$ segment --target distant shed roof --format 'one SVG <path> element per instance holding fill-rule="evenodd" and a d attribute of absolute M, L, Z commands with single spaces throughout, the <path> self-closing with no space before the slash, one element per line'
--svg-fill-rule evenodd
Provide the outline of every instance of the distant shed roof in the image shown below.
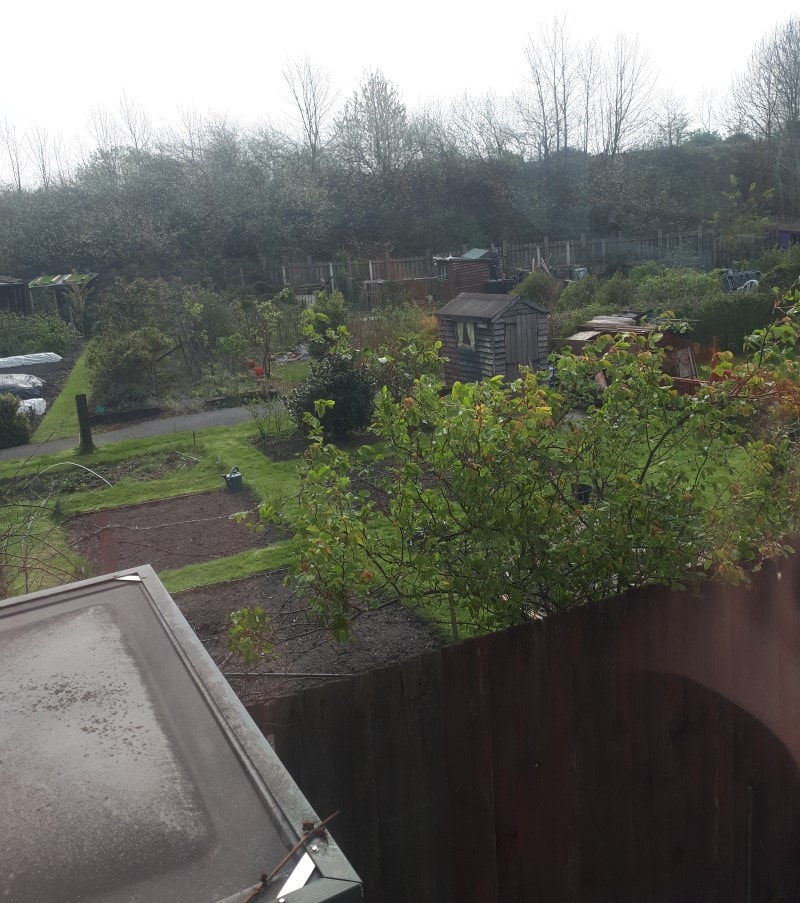
<path fill-rule="evenodd" d="M 461 255 L 463 260 L 480 260 L 491 256 L 495 256 L 496 252 L 493 252 L 487 249 L 473 248 Z"/>
<path fill-rule="evenodd" d="M 519 302 L 540 313 L 547 314 L 547 308 L 532 301 L 511 294 L 466 293 L 462 293 L 436 312 L 437 316 L 455 319 L 475 320 L 480 319 L 495 320 L 515 303 Z"/>
<path fill-rule="evenodd" d="M 37 288 L 70 285 L 83 285 L 87 284 L 97 277 L 97 273 L 71 273 L 67 274 L 43 275 L 29 282 L 29 288 Z"/>

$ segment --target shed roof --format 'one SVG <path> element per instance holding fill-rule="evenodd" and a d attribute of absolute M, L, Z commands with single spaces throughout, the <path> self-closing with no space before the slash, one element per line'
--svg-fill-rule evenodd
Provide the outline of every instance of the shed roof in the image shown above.
<path fill-rule="evenodd" d="M 3 764 L 0 801 L 0 897 L 11 900 L 30 899 L 32 887 L 40 901 L 84 900 L 88 903 L 165 900 L 181 903 L 241 903 L 266 871 L 274 869 L 302 834 L 303 820 L 317 818 L 149 565 L 0 603 L 0 760 Z M 348 899 L 348 885 L 360 899 L 356 875 L 333 842 L 319 843 L 314 854 L 295 853 L 278 879 L 263 895 L 271 901 L 294 869 L 310 865 L 309 887 L 315 901 Z"/>
<path fill-rule="evenodd" d="M 463 260 L 478 260 L 493 256 L 496 256 L 496 252 L 493 252 L 487 249 L 477 248 L 473 248 L 461 255 Z"/>
<path fill-rule="evenodd" d="M 471 320 L 482 319 L 495 320 L 508 310 L 513 304 L 519 302 L 540 313 L 547 314 L 547 308 L 534 302 L 515 295 L 506 294 L 466 293 L 462 292 L 437 312 L 437 317 Z"/>
<path fill-rule="evenodd" d="M 83 285 L 87 284 L 97 277 L 97 273 L 69 273 L 67 274 L 43 275 L 30 281 L 29 288 L 37 288 L 70 285 Z"/>
<path fill-rule="evenodd" d="M 0 275 L 0 285 L 25 285 L 24 280 L 18 279 L 10 276 Z"/>

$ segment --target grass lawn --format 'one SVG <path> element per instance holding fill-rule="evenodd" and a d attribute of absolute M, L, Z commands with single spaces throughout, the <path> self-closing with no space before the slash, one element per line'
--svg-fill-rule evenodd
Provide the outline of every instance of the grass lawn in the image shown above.
<path fill-rule="evenodd" d="M 57 439 L 77 437 L 79 433 L 75 403 L 75 394 L 90 394 L 89 374 L 86 362 L 86 351 L 78 359 L 70 374 L 64 387 L 47 412 L 32 438 L 32 443 L 40 443 Z"/>

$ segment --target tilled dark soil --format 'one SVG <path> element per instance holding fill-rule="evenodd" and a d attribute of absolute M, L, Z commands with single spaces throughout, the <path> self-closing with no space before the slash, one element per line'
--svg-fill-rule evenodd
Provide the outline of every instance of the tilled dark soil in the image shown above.
<path fill-rule="evenodd" d="M 230 493 L 219 490 L 121 508 L 102 510 L 95 513 L 71 518 L 67 526 L 72 547 L 91 562 L 95 575 L 149 563 L 157 571 L 168 570 L 233 554 L 248 549 L 258 548 L 276 541 L 275 531 L 269 528 L 259 533 L 244 523 L 237 523 L 231 516 L 245 510 L 255 511 L 255 499 L 247 493 Z"/>
<path fill-rule="evenodd" d="M 337 676 L 341 677 L 380 667 L 430 651 L 444 644 L 444 639 L 434 628 L 400 605 L 389 605 L 355 618 L 349 639 L 338 644 L 308 616 L 308 605 L 285 585 L 283 572 L 272 572 L 240 580 L 200 588 L 175 595 L 176 602 L 210 654 L 222 668 L 243 700 L 266 699 L 287 695 L 305 687 L 317 685 Z M 229 613 L 242 607 L 264 607 L 272 622 L 274 651 L 254 668 L 255 676 L 236 677 L 248 669 L 240 662 L 230 657 L 225 647 Z"/>

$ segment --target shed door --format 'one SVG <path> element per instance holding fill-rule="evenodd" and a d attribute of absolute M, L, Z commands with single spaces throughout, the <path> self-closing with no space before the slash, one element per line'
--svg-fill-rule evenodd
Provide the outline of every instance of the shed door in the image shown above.
<path fill-rule="evenodd" d="M 538 346 L 537 323 L 535 315 L 524 315 L 505 322 L 505 339 L 506 375 L 508 379 L 516 379 L 519 375 L 519 364 L 534 366 L 537 362 L 537 350 Z"/>

